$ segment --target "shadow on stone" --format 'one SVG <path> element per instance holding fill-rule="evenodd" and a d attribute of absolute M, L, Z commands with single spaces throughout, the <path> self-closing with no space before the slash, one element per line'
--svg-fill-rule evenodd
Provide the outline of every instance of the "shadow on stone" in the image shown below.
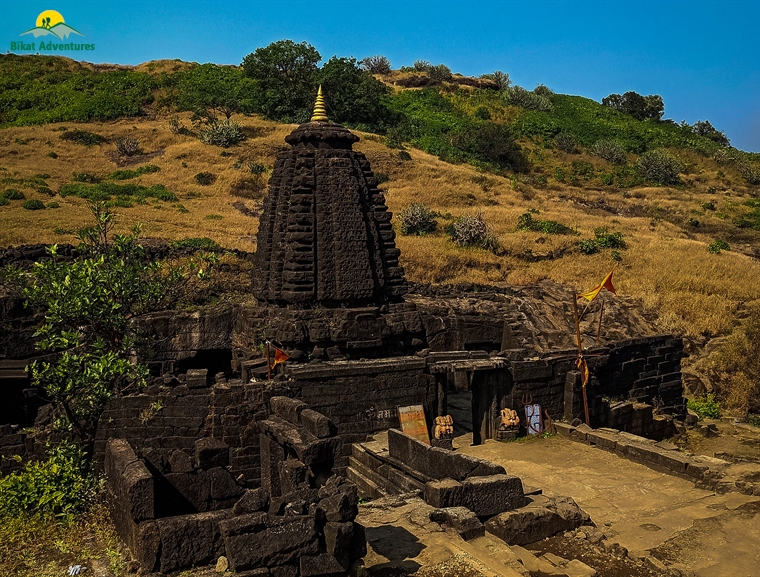
<path fill-rule="evenodd" d="M 406 570 L 416 571 L 422 566 L 411 559 L 418 556 L 426 546 L 419 541 L 417 537 L 402 527 L 384 526 L 380 527 L 366 527 L 367 541 L 374 551 L 388 560 L 388 564 L 381 564 L 374 569 L 381 569 L 401 566 Z"/>

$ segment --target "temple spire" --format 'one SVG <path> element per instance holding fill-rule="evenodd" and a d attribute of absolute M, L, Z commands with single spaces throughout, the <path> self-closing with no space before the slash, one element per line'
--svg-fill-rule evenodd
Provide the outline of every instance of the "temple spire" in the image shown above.
<path fill-rule="evenodd" d="M 325 107 L 324 98 L 322 92 L 322 87 L 320 84 L 318 91 L 314 108 L 313 114 L 311 118 L 311 122 L 325 122 L 329 121 L 326 111 Z"/>

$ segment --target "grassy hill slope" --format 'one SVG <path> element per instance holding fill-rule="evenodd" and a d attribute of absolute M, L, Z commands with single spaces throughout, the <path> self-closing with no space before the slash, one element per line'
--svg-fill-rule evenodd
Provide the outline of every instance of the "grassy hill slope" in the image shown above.
<path fill-rule="evenodd" d="M 695 370 L 729 382 L 726 372 L 732 357 L 724 350 L 740 351 L 749 318 L 760 313 L 760 208 L 757 185 L 748 184 L 736 163 L 726 163 L 713 155 L 720 147 L 702 137 L 689 136 L 679 126 L 640 122 L 581 97 L 554 95 L 552 112 L 529 110 L 501 102 L 496 92 L 449 85 L 432 90 L 397 90 L 390 102 L 411 121 L 393 135 L 362 134 L 356 148 L 366 154 L 381 182 L 394 217 L 402 263 L 410 280 L 435 283 L 483 283 L 495 285 L 529 285 L 546 278 L 588 291 L 618 262 L 615 283 L 620 294 L 641 298 L 642 308 L 656 314 L 660 329 L 687 336 L 689 349 L 697 354 L 714 339 L 710 352 L 723 342 L 723 355 L 685 361 Z M 0 192 L 7 200 L 0 205 L 0 246 L 34 243 L 75 242 L 74 232 L 89 221 L 84 198 L 63 193 L 101 187 L 119 208 L 121 230 L 143 222 L 143 236 L 169 240 L 208 237 L 226 247 L 253 251 L 267 175 L 259 176 L 261 165 L 270 169 L 293 125 L 276 123 L 254 115 L 233 115 L 248 137 L 241 144 L 225 149 L 200 143 L 193 131 L 190 112 L 178 113 L 178 121 L 190 129 L 178 134 L 168 128 L 172 110 L 147 106 L 138 116 L 94 122 L 57 122 L 25 126 L 7 126 L 0 131 Z M 521 172 L 500 168 L 462 145 L 456 137 L 482 125 L 487 108 L 490 123 L 509 127 L 529 165 Z M 685 165 L 678 185 L 657 186 L 636 176 L 633 166 L 642 147 L 666 146 Z M 481 213 L 499 243 L 499 250 L 458 247 L 445 231 L 459 217 Z M 426 204 L 438 214 L 436 230 L 423 236 L 401 236 L 398 215 L 413 202 Z M 626 164 L 612 164 L 588 152 L 595 140 L 614 136 L 627 148 Z M 518 220 L 528 212 L 534 221 L 555 221 L 573 229 L 568 234 L 518 230 Z M 599 248 L 592 254 L 584 254 L 582 242 L 604 233 L 621 233 L 626 248 Z M 78 65 L 61 59 L 60 70 L 40 71 L 49 85 L 73 82 L 66 69 Z M 137 139 L 142 154 L 128 158 L 117 156 L 115 142 L 123 136 Z M 103 136 L 103 142 L 88 146 L 65 138 L 76 129 Z M 559 149 L 553 140 L 558 132 L 572 133 L 578 146 L 572 154 Z M 155 63 L 154 72 L 184 68 L 184 63 Z M 137 74 L 133 71 L 90 72 L 95 87 L 104 74 Z M 732 248 L 715 254 L 707 250 L 719 238 Z M 23 201 L 36 199 L 50 208 L 25 210 Z M 147 166 L 158 167 L 142 174 L 113 174 L 119 170 L 135 170 Z M 151 87 L 149 101 L 154 103 L 161 90 Z M 755 156 L 742 153 L 743 162 L 755 162 Z"/>

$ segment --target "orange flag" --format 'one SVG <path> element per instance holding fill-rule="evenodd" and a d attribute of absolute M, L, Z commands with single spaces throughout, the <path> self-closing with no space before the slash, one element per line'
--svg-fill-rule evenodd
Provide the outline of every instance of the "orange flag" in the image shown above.
<path fill-rule="evenodd" d="M 591 302 L 595 299 L 603 287 L 615 295 L 616 293 L 615 289 L 612 283 L 612 276 L 615 269 L 613 269 L 605 278 L 601 284 L 590 291 L 582 293 L 577 296 L 580 298 L 584 298 Z"/>
<path fill-rule="evenodd" d="M 580 355 L 576 361 L 576 365 L 580 371 L 582 376 L 582 385 L 585 387 L 588 383 L 590 374 L 589 373 L 589 369 L 586 360 Z"/>
<path fill-rule="evenodd" d="M 275 353 L 274 360 L 270 368 L 273 368 L 278 364 L 287 361 L 290 357 L 283 351 L 275 346 Z"/>

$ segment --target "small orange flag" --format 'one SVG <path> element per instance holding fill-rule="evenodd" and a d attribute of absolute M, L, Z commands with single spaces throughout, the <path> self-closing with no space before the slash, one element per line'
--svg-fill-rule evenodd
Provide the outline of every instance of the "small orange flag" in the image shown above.
<path fill-rule="evenodd" d="M 590 374 L 589 373 L 589 369 L 586 360 L 580 355 L 576 361 L 576 365 L 581 373 L 582 377 L 582 384 L 584 388 L 588 383 Z"/>
<path fill-rule="evenodd" d="M 611 272 L 607 275 L 601 284 L 590 291 L 583 293 L 579 294 L 577 298 L 584 298 L 591 302 L 595 299 L 603 287 L 612 293 L 616 295 L 616 291 L 612 283 L 612 276 L 615 269 L 613 268 Z"/>
<path fill-rule="evenodd" d="M 290 357 L 283 351 L 275 346 L 275 354 L 273 362 L 271 366 L 272 369 L 278 364 L 287 361 Z"/>

